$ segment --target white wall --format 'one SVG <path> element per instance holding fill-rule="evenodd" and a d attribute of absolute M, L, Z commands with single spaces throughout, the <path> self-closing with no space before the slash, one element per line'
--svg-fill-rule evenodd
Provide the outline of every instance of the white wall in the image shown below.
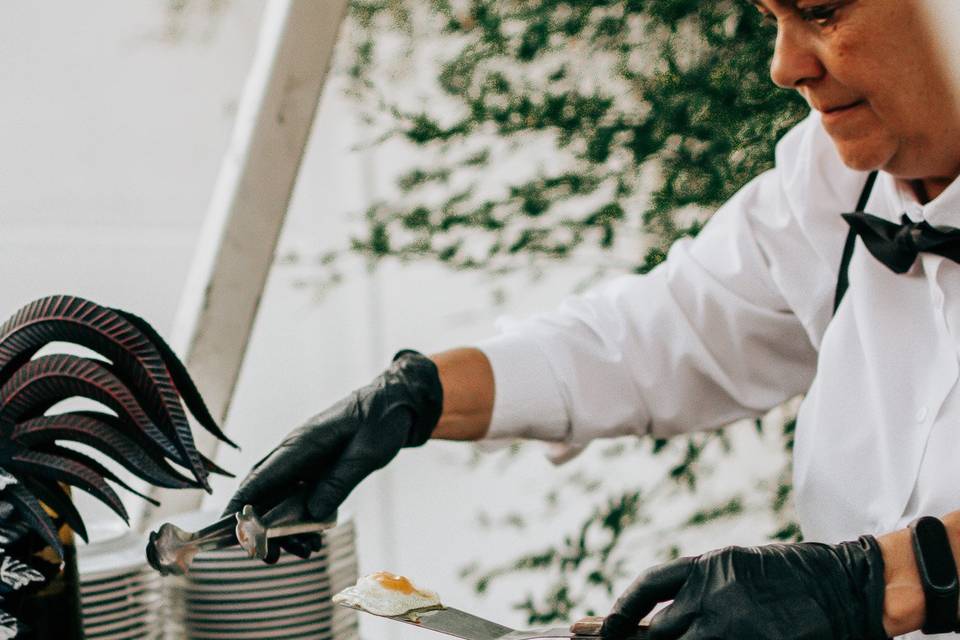
<path fill-rule="evenodd" d="M 0 254 L 0 317 L 6 317 L 23 303 L 51 292 L 68 292 L 134 311 L 168 332 L 253 49 L 263 3 L 251 0 L 223 3 L 219 15 L 206 16 L 203 3 L 184 21 L 185 33 L 174 42 L 166 36 L 172 18 L 160 0 L 40 3 L 23 0 L 0 5 Z M 478 276 L 448 273 L 429 265 L 382 269 L 371 277 L 356 258 L 345 263 L 346 282 L 318 299 L 312 289 L 296 286 L 317 273 L 311 264 L 278 264 L 272 273 L 227 427 L 244 451 L 223 451 L 219 462 L 240 474 L 295 425 L 372 377 L 401 346 L 430 351 L 470 342 L 489 333 L 498 310 L 490 304 L 488 284 Z M 509 609 L 519 590 L 535 587 L 536 578 L 508 583 L 479 600 L 457 574 L 470 561 L 494 563 L 556 540 L 585 513 L 582 501 L 563 503 L 559 519 L 521 532 L 507 529 L 489 532 L 477 526 L 478 510 L 499 514 L 515 508 L 533 516 L 542 510 L 541 489 L 576 471 L 602 472 L 611 490 L 660 475 L 659 467 L 637 456 L 612 466 L 593 452 L 567 468 L 555 469 L 532 449 L 508 466 L 492 458 L 473 471 L 469 446 L 433 442 L 422 449 L 403 452 L 395 463 L 361 487 L 347 508 L 358 520 L 361 571 L 387 569 L 408 575 L 441 593 L 446 602 L 508 624 L 522 625 L 521 615 Z M 358 214 L 398 164 L 394 152 L 351 153 L 359 137 L 352 109 L 334 79 L 325 92 L 278 253 L 312 254 L 342 245 Z M 511 311 L 520 313 L 553 306 L 580 272 L 563 266 L 535 288 L 515 280 Z M 423 638 L 422 632 L 364 618 L 366 638 Z M 637 570 L 653 561 L 651 548 L 637 548 L 627 564 Z M 217 481 L 210 505 L 226 499 L 234 481 Z M 739 534 L 742 541 L 756 540 L 764 531 Z"/>
<path fill-rule="evenodd" d="M 261 3 L 241 2 L 222 15 L 215 34 L 207 39 L 200 28 L 174 43 L 163 38 L 169 20 L 165 2 L 36 3 L 21 1 L 4 3 L 0 11 L 0 88 L 0 137 L 3 159 L 0 163 L 0 230 L 3 246 L 0 264 L 4 273 L 0 312 L 6 314 L 40 291 L 69 290 L 113 304 L 136 305 L 161 328 L 168 327 L 192 246 L 230 129 L 233 111 L 251 54 Z"/>

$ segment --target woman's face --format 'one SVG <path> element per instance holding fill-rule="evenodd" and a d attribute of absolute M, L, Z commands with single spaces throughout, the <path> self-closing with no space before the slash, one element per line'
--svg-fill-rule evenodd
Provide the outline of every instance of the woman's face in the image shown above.
<path fill-rule="evenodd" d="M 752 0 L 761 12 L 777 23 L 777 41 L 770 74 L 776 85 L 797 90 L 812 108 L 821 112 L 824 126 L 848 166 L 860 170 L 883 169 L 903 179 L 955 178 L 960 172 L 960 123 L 953 107 L 952 97 L 934 51 L 917 0 Z"/>

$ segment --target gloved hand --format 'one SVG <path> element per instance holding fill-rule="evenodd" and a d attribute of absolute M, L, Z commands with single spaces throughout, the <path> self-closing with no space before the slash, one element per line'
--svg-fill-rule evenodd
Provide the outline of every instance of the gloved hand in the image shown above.
<path fill-rule="evenodd" d="M 304 495 L 303 518 L 321 521 L 329 518 L 350 493 L 367 475 L 384 466 L 404 447 L 420 446 L 430 438 L 442 412 L 442 389 L 436 366 L 430 359 L 414 351 L 400 351 L 389 368 L 366 386 L 359 389 L 292 432 L 274 449 L 253 467 L 224 510 L 224 515 L 238 511 L 246 504 L 251 504 L 261 514 L 295 492 L 302 491 Z M 304 558 L 318 548 L 319 536 L 293 536 L 280 541 L 282 547 Z M 275 560 L 280 551 L 272 544 L 268 561 Z"/>
<path fill-rule="evenodd" d="M 863 535 L 858 541 L 831 545 L 815 543 L 777 544 L 754 547 L 728 547 L 696 557 L 682 558 L 653 568 L 634 582 L 618 600 L 604 622 L 601 633 L 604 640 L 621 639 L 661 602 L 674 601 L 654 616 L 649 629 L 649 640 L 681 639 L 686 640 L 728 639 L 749 640 L 873 640 L 886 638 L 882 620 L 885 584 L 883 560 L 876 539 Z"/>

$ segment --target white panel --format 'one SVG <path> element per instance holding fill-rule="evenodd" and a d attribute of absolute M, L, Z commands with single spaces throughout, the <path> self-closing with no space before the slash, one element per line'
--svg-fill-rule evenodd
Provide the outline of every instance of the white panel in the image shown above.
<path fill-rule="evenodd" d="M 214 417 L 222 423 L 227 414 L 276 247 L 345 10 L 346 0 L 319 2 L 311 0 L 273 0 L 267 5 L 258 48 L 237 116 L 233 138 L 224 160 L 175 321 L 172 345 L 185 360 Z M 150 519 L 200 506 L 203 497 L 199 492 L 160 491 L 164 505 L 150 514 Z M 206 433 L 196 429 L 198 449 L 213 458 L 218 443 Z"/>

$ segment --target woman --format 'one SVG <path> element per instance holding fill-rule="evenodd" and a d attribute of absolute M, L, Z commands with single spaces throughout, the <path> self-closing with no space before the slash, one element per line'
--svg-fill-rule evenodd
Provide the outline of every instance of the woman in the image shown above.
<path fill-rule="evenodd" d="M 299 484 L 307 485 L 306 510 L 316 519 L 330 514 L 360 481 L 406 446 L 418 446 L 431 437 L 464 440 L 521 436 L 557 442 L 568 452 L 595 438 L 634 433 L 663 437 L 759 415 L 797 393 L 807 393 L 798 418 L 794 464 L 798 512 L 805 537 L 818 543 L 725 549 L 656 567 L 637 580 L 616 603 L 603 628 L 607 639 L 621 638 L 659 603 L 673 600 L 651 621 L 650 638 L 881 638 L 915 631 L 948 632 L 958 627 L 956 557 L 960 557 L 960 365 L 960 241 L 946 227 L 960 227 L 960 122 L 914 2 L 909 0 L 753 0 L 759 10 L 778 26 L 771 76 L 776 85 L 798 91 L 811 106 L 811 115 L 778 143 L 776 168 L 754 179 L 718 211 L 696 240 L 678 242 L 665 263 L 648 275 L 622 277 L 566 303 L 560 310 L 514 325 L 490 341 L 428 357 L 402 351 L 385 374 L 298 429 L 251 471 L 227 509 L 247 503 L 266 506 Z M 307 554 L 310 540 L 290 540 L 288 549 Z M 918 516 L 942 516 L 913 525 Z"/>

